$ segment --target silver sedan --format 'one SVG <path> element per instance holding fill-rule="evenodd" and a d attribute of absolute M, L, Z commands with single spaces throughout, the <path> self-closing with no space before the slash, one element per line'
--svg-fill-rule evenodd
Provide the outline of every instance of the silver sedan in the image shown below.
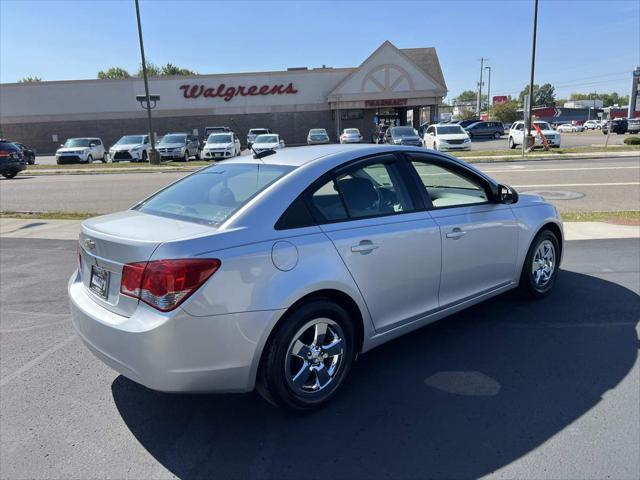
<path fill-rule="evenodd" d="M 544 297 L 554 286 L 563 249 L 562 223 L 556 209 L 535 195 L 519 195 L 512 187 L 501 185 L 468 164 L 447 155 L 414 147 L 367 145 L 332 145 L 286 149 L 262 158 L 240 157 L 204 168 L 163 189 L 126 211 L 91 219 L 82 224 L 78 252 L 78 268 L 68 283 L 73 322 L 84 343 L 104 362 L 123 375 L 150 388 L 169 392 L 248 392 L 255 388 L 273 404 L 297 410 L 312 409 L 330 400 L 344 382 L 357 354 L 517 286 L 530 297 Z"/>

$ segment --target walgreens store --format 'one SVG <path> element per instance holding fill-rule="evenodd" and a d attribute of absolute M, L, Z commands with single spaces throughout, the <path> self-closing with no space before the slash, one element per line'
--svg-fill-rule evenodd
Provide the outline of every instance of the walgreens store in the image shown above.
<path fill-rule="evenodd" d="M 228 126 L 238 133 L 243 143 L 249 128 L 270 128 L 281 135 L 288 145 L 304 144 L 310 128 L 325 128 L 335 142 L 341 129 L 352 127 L 359 128 L 365 139 L 369 139 L 378 123 L 418 126 L 437 117 L 439 106 L 447 91 L 435 48 L 398 49 L 387 40 L 359 66 L 352 68 L 290 68 L 285 71 L 168 77 L 150 79 L 150 93 L 161 96 L 153 111 L 154 132 L 158 135 L 173 132 L 192 132 L 202 136 L 206 126 Z M 69 137 L 99 136 L 109 146 L 123 135 L 147 132 L 146 114 L 135 96 L 144 94 L 144 83 L 139 78 L 117 80 L 82 80 L 0 85 L 0 136 L 30 145 L 42 154 L 52 152 Z"/>

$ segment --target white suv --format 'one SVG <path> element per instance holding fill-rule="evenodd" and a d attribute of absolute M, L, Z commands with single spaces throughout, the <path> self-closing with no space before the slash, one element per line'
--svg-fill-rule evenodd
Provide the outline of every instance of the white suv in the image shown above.
<path fill-rule="evenodd" d="M 586 131 L 587 130 L 592 130 L 601 129 L 601 126 L 598 120 L 587 120 L 583 125 Z"/>
<path fill-rule="evenodd" d="M 136 162 L 141 161 L 146 162 L 148 159 L 148 153 L 150 148 L 149 137 L 150 136 L 141 134 L 139 135 L 126 135 L 122 137 L 110 148 L 109 153 L 112 162 L 116 163 L 125 160 Z"/>
<path fill-rule="evenodd" d="M 534 121 L 533 123 L 538 127 L 550 146 L 555 148 L 559 148 L 561 144 L 561 134 L 555 130 L 545 121 Z M 524 121 L 516 121 L 510 128 L 508 136 L 508 142 L 509 148 L 514 149 L 519 145 L 522 145 L 524 140 Z M 534 147 L 539 147 L 543 145 L 541 136 L 538 133 L 536 128 L 533 132 L 534 138 Z"/>
<path fill-rule="evenodd" d="M 70 138 L 56 152 L 56 164 L 71 163 L 91 163 L 95 160 L 100 160 L 106 164 L 107 158 L 103 143 L 100 138 Z"/>

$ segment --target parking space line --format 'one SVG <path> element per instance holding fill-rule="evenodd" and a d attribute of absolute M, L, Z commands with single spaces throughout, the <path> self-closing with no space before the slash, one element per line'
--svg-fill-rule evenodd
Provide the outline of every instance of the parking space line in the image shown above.
<path fill-rule="evenodd" d="M 13 380 L 19 377 L 44 360 L 52 354 L 61 349 L 78 337 L 74 334 L 73 334 L 45 351 L 41 354 L 18 369 L 14 372 L 0 379 L 0 387 L 3 387 Z"/>
<path fill-rule="evenodd" d="M 606 167 L 589 167 L 581 168 L 577 167 L 573 168 L 536 168 L 528 169 L 524 168 L 515 170 L 513 169 L 487 169 L 482 171 L 488 173 L 510 173 L 533 172 L 544 172 L 567 171 L 577 171 L 584 172 L 582 171 L 601 170 L 611 170 L 634 169 L 640 169 L 640 164 L 638 165 L 628 166 Z"/>
<path fill-rule="evenodd" d="M 61 321 L 51 322 L 43 324 L 34 325 L 27 327 L 10 328 L 4 329 L 0 329 L 0 334 L 12 333 L 16 333 L 30 331 L 59 325 L 69 323 L 69 320 L 63 320 Z"/>

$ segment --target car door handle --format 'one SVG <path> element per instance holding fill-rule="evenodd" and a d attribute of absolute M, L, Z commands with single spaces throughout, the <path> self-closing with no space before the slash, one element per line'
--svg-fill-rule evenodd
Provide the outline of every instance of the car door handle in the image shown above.
<path fill-rule="evenodd" d="M 445 235 L 449 239 L 453 239 L 455 240 L 460 238 L 466 235 L 467 231 L 463 231 L 459 228 L 455 228 L 450 232 Z"/>
<path fill-rule="evenodd" d="M 368 253 L 380 247 L 368 240 L 364 240 L 359 243 L 361 244 L 351 246 L 350 250 L 354 253 Z"/>

